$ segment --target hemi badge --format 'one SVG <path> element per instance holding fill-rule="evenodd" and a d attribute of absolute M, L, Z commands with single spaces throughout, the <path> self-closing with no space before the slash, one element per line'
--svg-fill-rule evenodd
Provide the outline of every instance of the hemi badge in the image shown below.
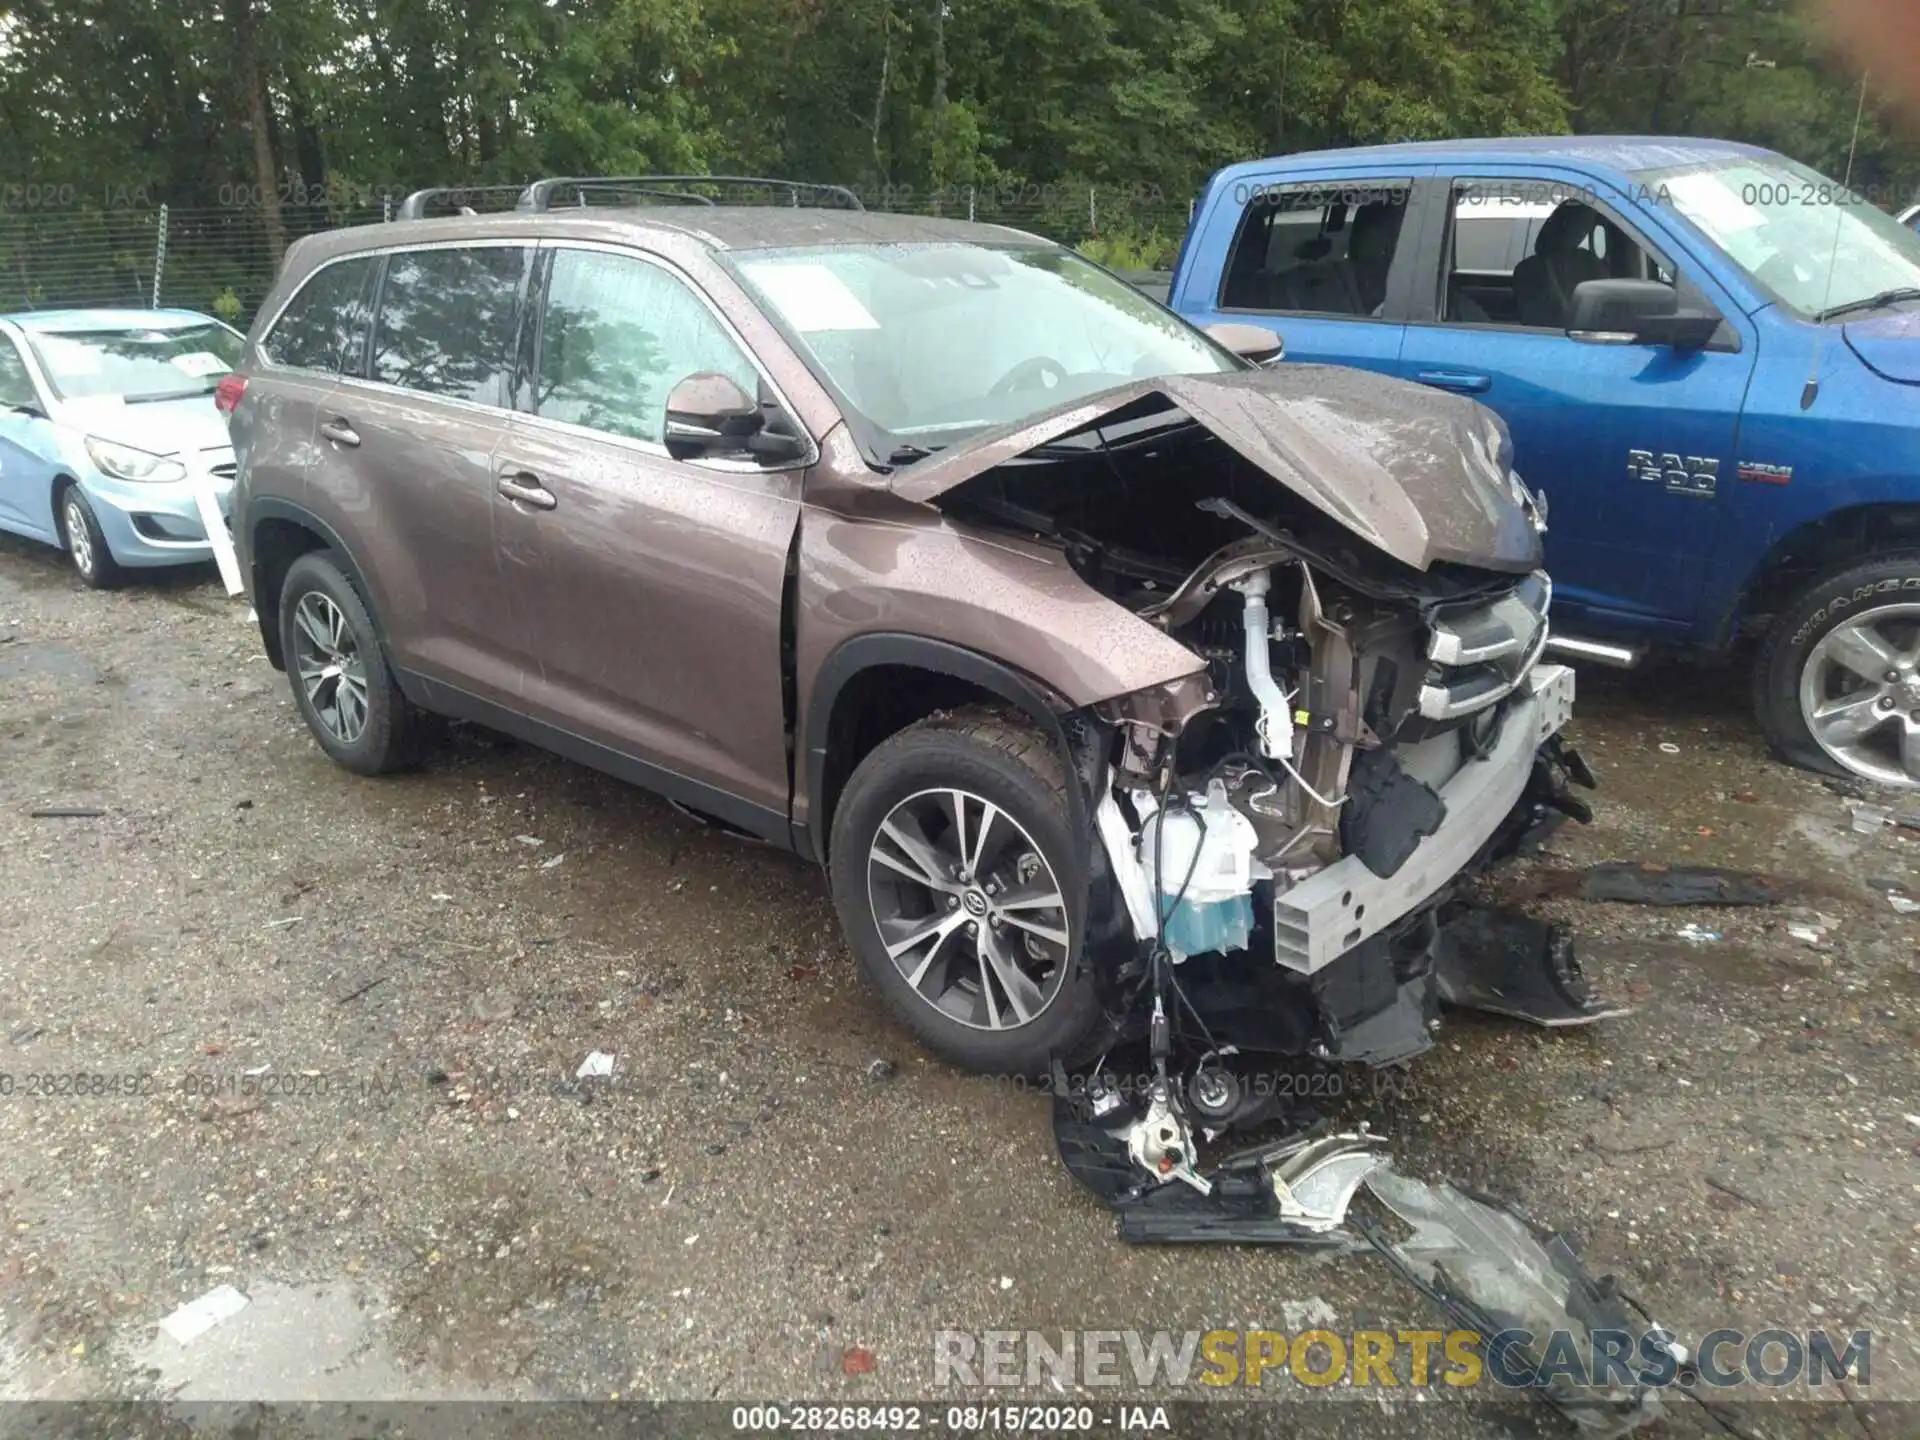
<path fill-rule="evenodd" d="M 1741 461 L 1738 466 L 1738 476 L 1741 481 L 1776 485 L 1791 484 L 1793 471 L 1791 466 Z"/>

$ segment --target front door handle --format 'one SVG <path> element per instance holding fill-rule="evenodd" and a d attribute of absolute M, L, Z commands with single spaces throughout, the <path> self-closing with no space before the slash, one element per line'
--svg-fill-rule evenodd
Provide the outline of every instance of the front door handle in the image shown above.
<path fill-rule="evenodd" d="M 1483 393 L 1491 389 L 1492 377 L 1487 373 L 1437 370 L 1418 371 L 1415 378 L 1421 383 L 1437 388 L 1466 393 Z"/>
<path fill-rule="evenodd" d="M 537 477 L 521 471 L 499 475 L 497 482 L 498 493 L 517 503 L 541 510 L 553 510 L 557 505 L 557 497 L 538 482 Z"/>
<path fill-rule="evenodd" d="M 347 420 L 341 417 L 336 417 L 324 423 L 318 428 L 321 436 L 339 445 L 350 447 L 358 447 L 361 443 L 361 439 L 357 432 Z"/>

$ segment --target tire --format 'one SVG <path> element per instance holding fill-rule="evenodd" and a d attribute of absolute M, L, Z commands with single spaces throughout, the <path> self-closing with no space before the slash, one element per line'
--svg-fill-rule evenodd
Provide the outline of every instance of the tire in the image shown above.
<path fill-rule="evenodd" d="M 896 1017 L 934 1053 L 964 1069 L 988 1074 L 1043 1075 L 1055 1055 L 1071 1063 L 1106 1026 L 1095 974 L 1082 960 L 1090 888 L 1081 846 L 1070 833 L 1064 765 L 1037 727 L 999 712 L 973 708 L 917 722 L 876 747 L 853 772 L 838 803 L 831 827 L 829 880 L 841 924 L 868 980 Z M 946 859 L 964 852 L 955 842 L 952 792 L 964 791 L 965 838 L 980 867 L 968 883 L 947 875 L 945 891 L 908 877 L 927 873 L 892 836 L 900 833 Z M 946 931 L 893 957 L 888 951 L 930 928 Z M 1021 903 L 1003 912 L 998 906 L 1018 890 Z M 1042 895 L 1059 897 L 1058 907 L 1036 907 Z M 979 820 L 995 807 L 982 841 Z"/>
<path fill-rule="evenodd" d="M 298 557 L 287 572 L 280 595 L 279 622 L 282 650 L 295 703 L 319 745 L 336 763 L 357 774 L 371 776 L 402 770 L 418 762 L 426 717 L 402 694 L 385 658 L 374 623 L 363 600 L 329 552 L 312 552 Z"/>
<path fill-rule="evenodd" d="M 1880 556 L 1829 573 L 1807 587 L 1778 617 L 1756 657 L 1753 680 L 1755 710 L 1773 751 L 1788 762 L 1813 771 L 1902 788 L 1920 787 L 1920 600 L 1920 552 Z M 1825 716 L 1816 734 L 1814 717 Z"/>
<path fill-rule="evenodd" d="M 90 503 L 78 484 L 70 482 L 61 488 L 56 498 L 56 520 L 63 547 L 77 575 L 91 588 L 105 590 L 117 588 L 125 582 L 126 572 L 113 556 Z"/>

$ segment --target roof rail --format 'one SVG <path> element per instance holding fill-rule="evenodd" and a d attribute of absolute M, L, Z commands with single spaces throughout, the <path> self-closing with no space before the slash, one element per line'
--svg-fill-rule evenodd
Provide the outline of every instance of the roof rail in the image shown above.
<path fill-rule="evenodd" d="M 664 191 L 659 186 L 726 186 L 785 190 L 794 206 L 800 205 L 802 192 L 815 195 L 846 209 L 862 210 L 866 209 L 854 191 L 839 185 L 760 177 L 721 175 L 640 175 L 603 177 L 548 177 L 534 182 L 522 192 L 515 209 L 538 212 L 550 209 L 554 191 L 569 189 L 581 190 L 581 203 L 585 204 L 585 191 L 594 188 L 626 189 L 678 200 L 714 205 L 713 198 L 692 190 Z"/>
<path fill-rule="evenodd" d="M 396 219 L 407 220 L 420 219 L 426 216 L 428 204 L 435 200 L 444 200 L 462 212 L 471 213 L 471 207 L 466 203 L 467 197 L 476 197 L 492 193 L 510 193 L 518 198 L 526 188 L 519 184 L 495 184 L 486 185 L 430 187 L 412 192 L 406 197 L 397 213 Z"/>

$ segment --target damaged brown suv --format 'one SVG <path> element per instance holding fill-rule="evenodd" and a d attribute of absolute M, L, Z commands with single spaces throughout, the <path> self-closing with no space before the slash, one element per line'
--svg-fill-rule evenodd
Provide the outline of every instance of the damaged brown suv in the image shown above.
<path fill-rule="evenodd" d="M 1262 1052 L 1392 1064 L 1427 1046 L 1440 1001 L 1470 991 L 1443 943 L 1460 882 L 1578 803 L 1566 791 L 1572 672 L 1537 661 L 1547 634 L 1541 505 L 1513 473 L 1502 422 L 1473 402 L 1354 370 L 1276 364 L 1271 331 L 1201 332 L 1069 249 L 1001 227 L 866 212 L 799 186 L 763 206 L 713 205 L 715 189 L 638 179 L 537 182 L 510 212 L 426 217 L 438 200 L 417 196 L 398 222 L 319 234 L 294 245 L 224 395 L 239 461 L 234 528 L 265 643 L 319 744 L 344 767 L 369 776 L 415 762 L 427 714 L 478 721 L 631 781 L 822 864 L 851 947 L 881 996 L 930 1048 L 968 1068 L 1033 1073 L 1134 1038 L 1191 1077 L 1177 1104 L 1217 1121 L 1250 1103 L 1221 1057 Z M 1578 1010 L 1578 975 L 1552 961 L 1541 971 Z"/>

